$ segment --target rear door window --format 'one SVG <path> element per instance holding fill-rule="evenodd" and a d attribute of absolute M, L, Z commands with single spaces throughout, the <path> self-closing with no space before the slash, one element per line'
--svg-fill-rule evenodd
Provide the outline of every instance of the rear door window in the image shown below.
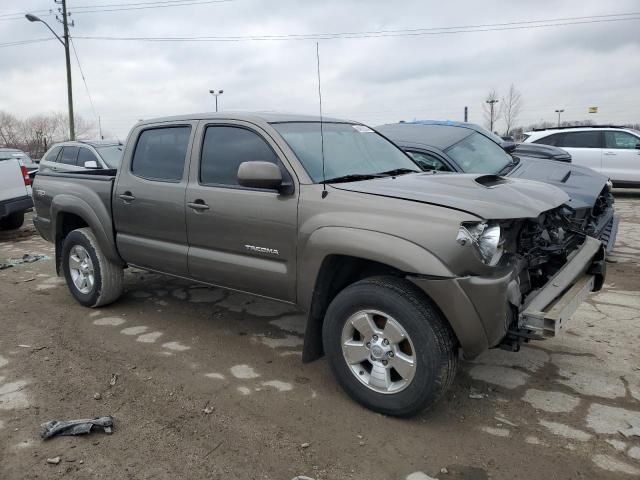
<path fill-rule="evenodd" d="M 559 146 L 562 142 L 562 140 L 565 134 L 563 133 L 556 133 L 536 140 L 531 143 L 533 143 L 554 146 Z"/>
<path fill-rule="evenodd" d="M 571 148 L 602 148 L 601 133 L 600 131 L 583 131 L 579 132 L 566 132 L 562 142 L 557 146 Z"/>
<path fill-rule="evenodd" d="M 425 170 L 446 171 L 451 171 L 451 169 L 444 161 L 432 154 L 427 152 L 407 151 L 408 154 L 417 162 L 421 169 Z"/>
<path fill-rule="evenodd" d="M 77 164 L 77 159 L 79 151 L 79 147 L 71 146 L 64 146 L 58 161 L 62 164 L 76 166 Z"/>
<path fill-rule="evenodd" d="M 139 136 L 132 161 L 131 170 L 134 175 L 153 180 L 173 182 L 179 182 L 183 177 L 185 163 L 191 130 L 191 126 L 173 126 L 144 130 Z"/>

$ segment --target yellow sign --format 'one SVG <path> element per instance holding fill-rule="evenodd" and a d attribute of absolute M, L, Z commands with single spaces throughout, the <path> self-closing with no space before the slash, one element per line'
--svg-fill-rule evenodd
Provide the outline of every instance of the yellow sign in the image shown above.
<path fill-rule="evenodd" d="M 588 109 L 588 113 L 598 113 L 598 107 L 589 107 Z"/>

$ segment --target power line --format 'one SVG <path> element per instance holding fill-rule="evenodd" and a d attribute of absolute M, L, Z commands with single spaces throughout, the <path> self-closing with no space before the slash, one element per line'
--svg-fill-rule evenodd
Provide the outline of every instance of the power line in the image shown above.
<path fill-rule="evenodd" d="M 12 42 L 0 43 L 0 48 L 7 47 L 37 43 L 43 42 L 47 42 L 53 40 L 57 40 L 54 38 L 41 38 L 39 39 L 24 40 L 16 41 Z"/>
<path fill-rule="evenodd" d="M 113 12 L 135 10 L 175 7 L 197 5 L 217 4 L 233 2 L 237 0 L 159 0 L 157 1 L 130 3 L 94 5 L 82 5 L 73 7 L 73 11 L 74 15 L 89 13 Z M 23 19 L 26 12 L 17 12 L 13 13 L 0 14 L 0 21 L 5 20 L 19 20 Z M 37 10 L 28 12 L 30 13 L 45 16 L 52 16 L 51 10 Z"/>
<path fill-rule="evenodd" d="M 96 119 L 100 119 L 95 108 L 88 86 L 85 75 L 80 62 L 73 40 L 68 36 L 71 47 L 74 53 L 77 63 L 85 88 L 92 110 Z"/>
<path fill-rule="evenodd" d="M 640 12 L 616 15 L 622 18 L 602 18 L 603 16 L 581 17 L 574 17 L 575 19 L 586 18 L 592 18 L 592 20 L 560 21 L 565 19 L 538 20 L 535 25 L 531 21 L 456 27 L 437 27 L 418 29 L 384 30 L 374 31 L 300 34 L 229 36 L 162 37 L 126 37 L 104 36 L 76 36 L 77 39 L 92 40 L 119 41 L 179 42 L 226 42 L 259 41 L 317 40 L 346 39 L 392 37 L 407 37 L 429 35 L 448 35 L 452 34 L 497 31 L 529 29 L 565 26 L 640 20 Z M 615 15 L 608 15 L 605 17 L 612 17 Z"/>

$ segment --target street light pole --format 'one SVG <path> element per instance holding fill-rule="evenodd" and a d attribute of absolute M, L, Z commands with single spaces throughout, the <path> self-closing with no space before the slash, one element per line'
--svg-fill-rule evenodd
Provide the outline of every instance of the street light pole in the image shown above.
<path fill-rule="evenodd" d="M 564 109 L 556 109 L 555 112 L 556 113 L 558 114 L 558 122 L 557 126 L 560 127 L 561 125 L 561 115 L 564 111 Z"/>
<path fill-rule="evenodd" d="M 218 90 L 217 92 L 214 90 L 209 90 L 209 93 L 213 95 L 215 98 L 215 111 L 218 112 L 218 96 L 223 94 L 224 91 L 222 90 Z"/>
<path fill-rule="evenodd" d="M 69 135 L 71 140 L 75 140 L 75 131 L 73 105 L 72 88 L 72 82 L 70 62 L 69 39 L 66 4 L 66 0 L 62 0 L 62 8 L 64 33 L 63 34 L 64 40 L 50 27 L 48 23 L 36 16 L 31 14 L 24 15 L 29 22 L 41 22 L 46 26 L 63 46 L 65 50 L 66 64 L 67 86 L 68 107 L 69 123 Z"/>
<path fill-rule="evenodd" d="M 490 128 L 491 132 L 493 132 L 494 120 L 494 105 L 500 100 L 496 99 L 485 100 L 490 106 Z"/>

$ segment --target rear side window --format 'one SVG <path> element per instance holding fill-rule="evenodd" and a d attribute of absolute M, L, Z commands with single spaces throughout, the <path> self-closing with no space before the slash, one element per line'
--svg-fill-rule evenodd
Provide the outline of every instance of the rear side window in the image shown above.
<path fill-rule="evenodd" d="M 139 136 L 132 162 L 131 170 L 133 174 L 147 179 L 176 182 L 182 179 L 191 129 L 188 125 L 175 127 L 156 128 L 145 130 Z"/>
<path fill-rule="evenodd" d="M 213 126 L 206 129 L 200 164 L 200 183 L 238 186 L 237 175 L 240 164 L 244 162 L 255 161 L 264 161 L 279 164 L 277 156 L 264 139 L 253 131 L 244 128 L 224 126 Z"/>
<path fill-rule="evenodd" d="M 63 164 L 77 166 L 77 160 L 79 149 L 79 147 L 71 146 L 64 146 L 58 161 Z"/>
<path fill-rule="evenodd" d="M 562 140 L 565 134 L 563 133 L 556 133 L 536 140 L 531 143 L 533 143 L 554 146 L 559 146 L 562 142 Z"/>
<path fill-rule="evenodd" d="M 572 148 L 602 148 L 601 135 L 601 131 L 584 131 L 580 132 L 566 132 L 562 142 L 556 146 Z"/>
<path fill-rule="evenodd" d="M 84 168 L 85 162 L 92 161 L 96 162 L 99 168 L 100 164 L 97 158 L 96 157 L 89 149 L 85 148 L 81 148 L 78 157 L 78 165 Z"/>
<path fill-rule="evenodd" d="M 640 138 L 634 136 L 629 133 L 621 131 L 605 131 L 605 142 L 606 148 L 611 149 L 635 149 L 636 145 L 640 143 Z"/>
<path fill-rule="evenodd" d="M 51 162 L 56 162 L 59 154 L 62 148 L 61 146 L 56 146 L 48 153 L 44 159 L 45 160 Z"/>

